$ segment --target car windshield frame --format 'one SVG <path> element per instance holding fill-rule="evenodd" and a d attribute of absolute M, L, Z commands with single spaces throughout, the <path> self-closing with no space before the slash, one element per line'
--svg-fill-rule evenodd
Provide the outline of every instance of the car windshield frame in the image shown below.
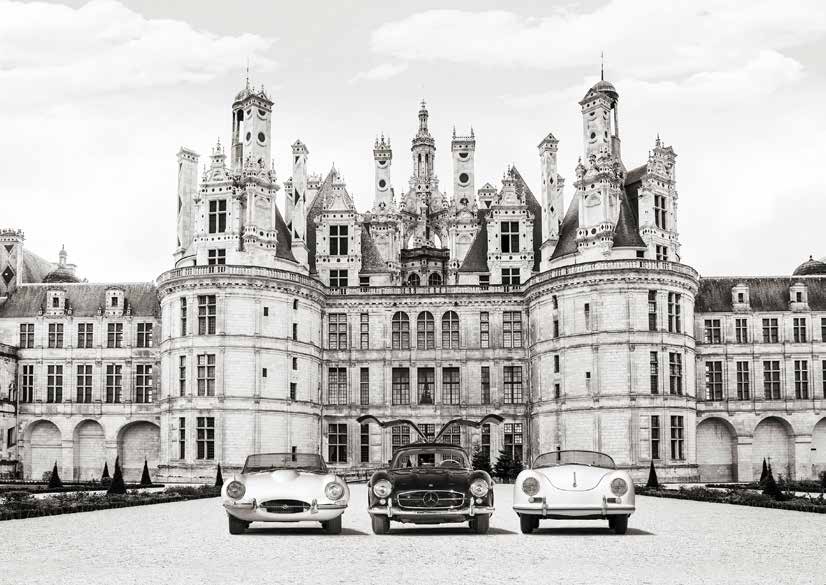
<path fill-rule="evenodd" d="M 461 446 L 456 445 L 452 446 L 448 445 L 431 445 L 423 444 L 415 447 L 399 449 L 393 456 L 389 469 L 394 470 L 426 469 L 431 470 L 445 470 L 456 469 L 467 470 L 471 469 L 471 463 L 467 453 Z M 441 467 L 440 465 L 445 459 L 435 463 L 436 455 L 441 452 L 448 453 L 452 452 L 460 458 L 452 457 L 447 458 L 458 462 L 461 467 Z M 424 465 L 420 464 L 421 459 L 418 455 L 423 454 L 433 453 L 434 457 L 434 464 L 430 465 Z M 410 455 L 415 456 L 416 465 L 407 465 L 411 460 Z"/>
<path fill-rule="evenodd" d="M 312 453 L 261 453 L 248 456 L 242 470 L 242 474 L 281 470 L 290 470 L 303 471 L 315 473 L 327 473 L 327 468 L 323 459 L 320 455 Z"/>
<path fill-rule="evenodd" d="M 604 453 L 600 452 L 584 450 L 558 450 L 544 453 L 536 457 L 534 461 L 533 468 L 540 468 L 553 467 L 563 465 L 580 465 L 603 468 L 616 469 L 616 465 L 612 457 Z"/>

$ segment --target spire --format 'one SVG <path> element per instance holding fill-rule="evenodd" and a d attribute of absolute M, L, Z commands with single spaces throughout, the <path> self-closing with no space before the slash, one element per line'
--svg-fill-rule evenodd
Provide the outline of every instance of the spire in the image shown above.
<path fill-rule="evenodd" d="M 60 267 L 64 267 L 66 265 L 67 255 L 64 244 L 61 244 L 61 249 L 59 253 L 59 263 Z"/>
<path fill-rule="evenodd" d="M 428 124 L 428 120 L 429 114 L 427 109 L 425 100 L 422 99 L 418 116 L 419 118 L 419 135 L 429 135 Z"/>
<path fill-rule="evenodd" d="M 601 51 L 601 81 L 604 81 L 604 51 Z"/>

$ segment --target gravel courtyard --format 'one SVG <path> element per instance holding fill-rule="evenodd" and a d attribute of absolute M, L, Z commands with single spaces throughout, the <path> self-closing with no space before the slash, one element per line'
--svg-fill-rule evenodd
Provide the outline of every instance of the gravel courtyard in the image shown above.
<path fill-rule="evenodd" d="M 0 584 L 171 584 L 390 583 L 522 583 L 607 584 L 632 583 L 826 583 L 826 516 L 806 513 L 640 497 L 626 536 L 613 535 L 603 522 L 545 521 L 535 535 L 522 535 L 511 507 L 511 486 L 496 486 L 496 508 L 489 535 L 471 535 L 464 526 L 408 527 L 395 524 L 390 536 L 373 535 L 365 508 L 366 486 L 352 485 L 352 505 L 344 516 L 344 530 L 340 536 L 326 536 L 315 524 L 279 525 L 254 524 L 246 535 L 230 536 L 219 498 L 42 518 L 0 522 Z"/>

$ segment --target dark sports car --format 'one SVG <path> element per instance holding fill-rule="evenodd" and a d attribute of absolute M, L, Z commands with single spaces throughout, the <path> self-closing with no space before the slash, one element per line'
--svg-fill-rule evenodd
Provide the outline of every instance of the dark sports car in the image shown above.
<path fill-rule="evenodd" d="M 490 516 L 494 510 L 493 480 L 486 472 L 472 469 L 467 452 L 455 444 L 424 442 L 411 444 L 397 450 L 389 468 L 375 473 L 368 484 L 368 501 L 374 534 L 386 534 L 389 530 L 391 521 L 419 524 L 462 523 L 467 521 L 474 532 L 482 534 L 488 532 Z"/>

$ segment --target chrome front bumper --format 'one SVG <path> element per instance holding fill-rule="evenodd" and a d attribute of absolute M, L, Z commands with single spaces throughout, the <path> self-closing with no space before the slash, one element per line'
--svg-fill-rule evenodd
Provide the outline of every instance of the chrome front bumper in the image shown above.
<path fill-rule="evenodd" d="M 635 510 L 635 505 L 610 502 L 604 496 L 600 505 L 584 505 L 580 504 L 567 506 L 556 504 L 549 505 L 545 498 L 530 498 L 537 501 L 513 506 L 514 511 L 520 514 L 547 516 L 569 516 L 573 518 L 579 516 L 590 516 L 631 515 Z"/>
<path fill-rule="evenodd" d="M 309 509 L 302 512 L 284 513 L 272 512 L 261 505 L 254 499 L 248 502 L 231 500 L 225 500 L 222 504 L 229 514 L 243 520 L 252 521 L 294 522 L 305 521 L 326 521 L 340 515 L 347 508 L 347 504 L 329 503 L 319 503 L 315 500 L 312 501 Z"/>
<path fill-rule="evenodd" d="M 393 506 L 389 498 L 387 504 L 383 506 L 374 506 L 367 511 L 372 515 L 385 515 L 389 518 L 398 517 L 438 517 L 442 516 L 447 517 L 463 516 L 472 517 L 482 515 L 490 515 L 494 513 L 495 508 L 486 506 L 477 506 L 472 500 L 469 506 L 465 506 L 460 508 L 444 509 L 406 509 Z"/>

